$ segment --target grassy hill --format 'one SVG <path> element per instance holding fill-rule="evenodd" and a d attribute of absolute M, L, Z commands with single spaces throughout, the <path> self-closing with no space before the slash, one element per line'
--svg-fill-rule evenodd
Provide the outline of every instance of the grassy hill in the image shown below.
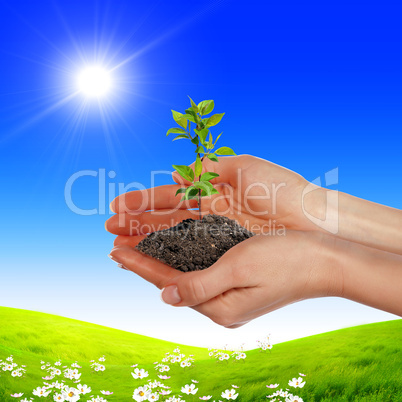
<path fill-rule="evenodd" d="M 40 368 L 42 360 L 53 364 L 59 358 L 65 366 L 77 361 L 81 368 L 81 383 L 91 386 L 92 392 L 80 400 L 88 400 L 90 395 L 100 395 L 99 390 L 109 390 L 115 393 L 106 399 L 110 401 L 132 401 L 132 391 L 146 381 L 133 379 L 131 365 L 136 364 L 149 371 L 149 379 L 158 379 L 153 363 L 161 359 L 179 345 L 182 353 L 194 356 L 195 361 L 192 367 L 182 369 L 176 363 L 167 374 L 172 378 L 162 381 L 173 388 L 173 394 L 181 394 L 186 401 L 199 401 L 199 396 L 212 395 L 211 401 L 221 399 L 220 393 L 234 384 L 239 385 L 237 401 L 263 401 L 272 391 L 265 386 L 275 382 L 285 389 L 290 378 L 298 377 L 299 372 L 306 374 L 306 386 L 294 392 L 306 401 L 365 401 L 402 401 L 402 320 L 398 320 L 349 328 L 275 345 L 271 354 L 255 350 L 247 352 L 247 358 L 243 361 L 228 360 L 222 363 L 210 358 L 206 349 L 180 345 L 84 322 L 36 312 L 0 307 L 0 361 L 12 354 L 16 363 L 27 366 L 27 374 L 21 378 L 12 378 L 9 372 L 0 371 L 0 402 L 17 400 L 9 395 L 15 392 L 24 392 L 24 396 L 33 397 L 32 390 L 42 384 L 47 373 Z M 191 378 L 198 381 L 198 394 L 190 397 L 180 392 L 181 386 L 191 383 Z M 106 370 L 102 373 L 94 373 L 90 367 L 90 360 L 95 360 L 104 355 Z M 68 379 L 67 384 L 74 384 Z"/>

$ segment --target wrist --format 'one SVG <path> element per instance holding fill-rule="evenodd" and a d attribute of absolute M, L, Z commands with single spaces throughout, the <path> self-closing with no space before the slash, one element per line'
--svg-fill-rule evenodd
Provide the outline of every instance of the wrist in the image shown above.
<path fill-rule="evenodd" d="M 305 187 L 303 188 L 301 198 L 301 211 L 304 230 L 312 231 L 316 231 L 324 233 L 337 234 L 338 230 L 338 192 L 320 187 L 312 183 L 307 183 Z"/>
<path fill-rule="evenodd" d="M 310 274 L 313 279 L 313 285 L 314 293 L 311 297 L 343 297 L 344 290 L 343 277 L 343 253 L 340 244 L 341 241 L 335 237 L 324 233 L 310 233 L 314 243 L 312 246 L 315 251 L 312 262 L 312 273 Z"/>

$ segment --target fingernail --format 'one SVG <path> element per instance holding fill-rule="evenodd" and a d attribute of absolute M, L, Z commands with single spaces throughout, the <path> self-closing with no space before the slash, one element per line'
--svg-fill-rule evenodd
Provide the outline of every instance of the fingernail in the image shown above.
<path fill-rule="evenodd" d="M 161 300 L 167 304 L 173 305 L 177 304 L 181 302 L 181 298 L 179 294 L 177 286 L 173 285 L 171 285 L 162 289 L 161 294 Z"/>
<path fill-rule="evenodd" d="M 122 264 L 120 263 L 116 264 L 119 265 L 117 266 L 125 270 L 127 270 L 129 269 Z"/>
<path fill-rule="evenodd" d="M 108 254 L 108 257 L 115 262 L 119 263 L 119 262 L 115 257 L 110 254 Z"/>

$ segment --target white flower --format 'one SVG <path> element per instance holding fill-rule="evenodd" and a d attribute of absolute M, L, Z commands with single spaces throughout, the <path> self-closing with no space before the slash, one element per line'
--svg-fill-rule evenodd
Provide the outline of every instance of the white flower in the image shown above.
<path fill-rule="evenodd" d="M 187 394 L 188 395 L 192 394 L 193 396 L 198 390 L 198 388 L 195 388 L 195 384 L 191 384 L 191 385 L 186 384 L 185 386 L 181 388 L 181 390 L 182 392 Z"/>
<path fill-rule="evenodd" d="M 46 388 L 37 387 L 37 388 L 33 390 L 33 395 L 41 397 L 45 397 L 48 396 L 51 391 L 47 391 Z"/>
<path fill-rule="evenodd" d="M 139 369 L 137 367 L 134 371 L 134 373 L 131 373 L 134 379 L 137 379 L 144 378 L 148 377 L 149 373 L 143 369 Z"/>
<path fill-rule="evenodd" d="M 153 401 L 157 401 L 159 400 L 159 396 L 158 393 L 151 393 L 150 395 L 149 393 L 148 400 L 148 401 L 152 402 Z"/>
<path fill-rule="evenodd" d="M 24 395 L 22 394 L 24 393 L 14 393 L 16 394 L 11 394 L 11 397 L 18 398 Z"/>
<path fill-rule="evenodd" d="M 303 402 L 303 399 L 297 396 L 293 395 L 289 395 L 286 399 L 285 402 Z"/>
<path fill-rule="evenodd" d="M 80 394 L 78 389 L 72 387 L 68 387 L 68 385 L 62 392 L 63 397 L 64 395 L 65 401 L 71 402 L 75 402 L 79 400 L 80 398 Z"/>
<path fill-rule="evenodd" d="M 62 362 L 58 361 L 54 363 L 56 366 L 60 366 L 62 364 L 60 363 Z"/>
<path fill-rule="evenodd" d="M 105 357 L 102 357 L 98 359 L 99 361 L 104 362 L 105 361 Z"/>
<path fill-rule="evenodd" d="M 134 391 L 133 395 L 133 399 L 139 402 L 145 401 L 148 397 L 149 396 L 150 392 L 147 386 L 143 386 L 145 387 L 139 387 L 136 389 Z"/>
<path fill-rule="evenodd" d="M 91 388 L 84 384 L 85 385 L 80 384 L 76 386 L 78 387 L 77 388 L 79 393 L 84 395 L 91 392 L 92 390 Z"/>
<path fill-rule="evenodd" d="M 265 385 L 269 388 L 276 388 L 280 385 L 278 384 L 271 384 L 269 385 Z"/>
<path fill-rule="evenodd" d="M 212 398 L 212 396 L 210 395 L 206 396 L 199 397 L 199 399 L 204 400 L 208 400 Z"/>
<path fill-rule="evenodd" d="M 224 390 L 226 391 L 222 392 L 221 397 L 228 400 L 234 400 L 238 397 L 238 393 L 236 393 L 234 389 L 230 389 L 232 390 Z"/>
<path fill-rule="evenodd" d="M 79 363 L 74 362 L 76 363 L 72 363 L 71 366 L 71 367 L 80 368 L 82 367 L 77 364 Z"/>
<path fill-rule="evenodd" d="M 304 387 L 305 383 L 305 380 L 303 383 L 303 379 L 300 377 L 298 378 L 293 378 L 293 379 L 289 381 L 288 385 L 295 388 L 299 387 L 300 388 Z"/>
<path fill-rule="evenodd" d="M 65 400 L 64 396 L 60 393 L 56 393 L 53 397 L 53 400 L 57 402 L 61 402 L 65 401 Z"/>

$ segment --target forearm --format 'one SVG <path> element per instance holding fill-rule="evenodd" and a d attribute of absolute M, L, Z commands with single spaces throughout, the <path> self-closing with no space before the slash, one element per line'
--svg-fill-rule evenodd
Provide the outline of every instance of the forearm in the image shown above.
<path fill-rule="evenodd" d="M 336 273 L 338 280 L 333 295 L 348 299 L 395 314 L 402 316 L 402 256 L 397 254 L 392 253 L 372 248 L 355 243 L 339 239 L 335 239 L 331 250 L 327 252 L 327 265 Z"/>
<path fill-rule="evenodd" d="M 332 234 L 343 239 L 362 244 L 367 246 L 402 255 L 402 211 L 397 209 L 378 204 L 340 192 L 338 193 L 338 197 L 332 197 L 327 195 L 334 195 L 334 191 L 321 188 L 315 191 L 314 210 L 319 218 L 333 223 L 332 226 L 335 230 Z M 310 229 L 326 232 L 325 227 L 310 224 Z"/>

